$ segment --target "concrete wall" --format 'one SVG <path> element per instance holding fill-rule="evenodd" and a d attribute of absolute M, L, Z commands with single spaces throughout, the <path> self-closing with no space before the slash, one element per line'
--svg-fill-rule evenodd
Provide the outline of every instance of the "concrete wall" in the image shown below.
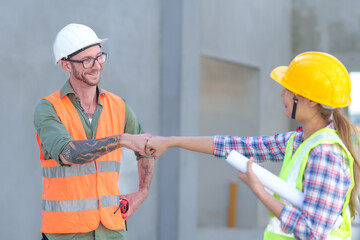
<path fill-rule="evenodd" d="M 307 0 L 302 1 L 294 1 L 292 26 L 293 44 L 293 53 L 294 55 L 304 51 L 308 51 L 312 50 L 329 52 L 338 58 L 346 67 L 350 71 L 360 71 L 360 2 L 356 0 L 348 0 L 342 1 L 330 0 L 332 1 L 322 0 L 315 1 Z"/>
<path fill-rule="evenodd" d="M 0 0 L 0 30 L 1 34 L 0 43 L 2 47 L 1 62 L 1 76 L 2 94 L 0 94 L 0 123 L 2 135 L 0 157 L 2 165 L 0 172 L 0 239 L 12 240 L 25 239 L 33 240 L 40 239 L 42 176 L 39 153 L 35 138 L 35 132 L 32 121 L 34 108 L 41 98 L 59 89 L 68 77 L 59 66 L 54 65 L 52 46 L 56 33 L 69 22 L 83 23 L 92 27 L 100 37 L 108 37 L 109 41 L 104 45 L 103 50 L 108 53 L 109 58 L 104 68 L 101 84 L 104 88 L 125 98 L 135 111 L 145 130 L 151 132 L 157 132 L 159 119 L 159 105 L 159 83 L 160 5 L 160 1 L 155 0 L 93 1 L 83 0 L 73 1 L 69 0 L 55 1 L 40 0 L 16 2 Z M 157 179 L 155 175 L 149 197 L 138 211 L 128 222 L 129 231 L 128 235 L 130 239 L 156 239 L 156 218 L 157 204 L 156 193 Z M 138 185 L 135 161 L 132 153 L 124 153 L 130 158 L 123 161 L 121 172 L 121 192 L 135 191 Z"/>
<path fill-rule="evenodd" d="M 316 1 L 307 0 L 303 1 L 294 1 L 293 5 L 292 38 L 292 48 L 293 56 L 305 51 L 322 51 L 330 53 L 339 59 L 345 66 L 349 72 L 360 72 L 360 66 L 360 2 L 356 0 L 351 0 L 339 1 L 333 0 L 329 1 L 323 0 Z M 342 109 L 343 114 L 348 114 L 348 109 Z M 292 122 L 292 127 L 296 126 L 297 122 Z"/>
<path fill-rule="evenodd" d="M 292 128 L 298 124 L 283 117 L 282 110 L 282 102 L 279 95 L 282 88 L 269 78 L 270 70 L 279 65 L 287 65 L 295 55 L 301 52 L 312 50 L 329 52 L 338 57 L 350 71 L 359 71 L 359 34 L 360 14 L 358 1 L 276 1 L 210 1 L 204 0 L 202 6 L 202 38 L 201 53 L 205 59 L 210 58 L 245 67 L 244 73 L 253 67 L 259 71 L 259 91 L 250 91 L 244 94 L 250 99 L 255 94 L 260 100 L 257 114 L 243 107 L 238 107 L 239 111 L 246 111 L 248 116 L 259 115 L 257 128 L 252 128 L 250 123 L 245 125 L 249 127 L 238 134 L 239 126 L 234 126 L 232 135 L 245 135 L 249 131 L 254 131 L 254 134 L 272 134 Z M 224 231 L 210 230 L 215 226 L 225 226 L 227 222 L 227 208 L 221 204 L 228 199 L 228 185 L 231 180 L 229 176 L 230 170 L 214 159 L 202 157 L 199 162 L 199 213 L 198 220 L 201 233 L 199 239 L 204 239 L 208 236 L 219 234 L 223 236 Z M 241 126 L 243 116 L 229 115 L 222 113 L 232 107 L 234 112 L 240 104 L 236 101 L 242 97 L 232 96 L 233 101 L 228 101 L 228 105 L 216 110 L 217 105 L 211 110 L 212 115 L 218 118 L 207 118 L 207 108 L 200 110 L 200 119 L 207 119 L 205 125 L 210 127 L 204 128 L 200 126 L 203 135 L 211 134 L 220 128 L 226 133 L 234 122 L 232 118 L 236 118 Z M 259 203 L 256 212 L 251 196 L 244 197 L 249 193 L 239 185 L 239 190 L 238 208 L 252 209 L 250 214 L 238 209 L 237 228 L 262 227 L 266 222 L 266 210 Z M 203 68 L 203 81 L 212 80 L 207 75 L 208 70 Z M 216 210 L 205 203 L 210 200 L 215 203 Z M 266 166 L 274 172 L 279 171 L 278 166 Z M 246 223 L 241 220 L 246 215 Z M 241 82 L 241 74 L 237 74 Z M 219 82 L 225 80 L 218 77 Z M 252 101 L 247 102 L 251 105 Z"/>
<path fill-rule="evenodd" d="M 258 69 L 207 57 L 202 57 L 201 99 L 200 102 L 200 124 L 199 129 L 201 135 L 212 135 L 223 134 L 239 136 L 252 136 L 257 135 L 258 130 L 259 108 L 259 98 L 257 94 L 260 82 Z M 228 225 L 229 207 L 229 195 L 230 185 L 234 180 L 238 185 L 238 193 L 236 217 L 236 227 L 243 228 L 252 228 L 257 225 L 257 216 L 253 213 L 257 211 L 258 201 L 247 186 L 241 183 L 237 179 L 236 170 L 222 159 L 216 159 L 210 156 L 202 154 L 199 160 L 199 172 L 198 181 L 199 185 L 198 210 L 198 221 L 199 227 L 225 227 Z M 209 202 L 214 204 L 203 204 Z"/>
<path fill-rule="evenodd" d="M 267 134 L 283 130 L 287 120 L 281 120 L 275 124 L 271 119 L 277 119 L 282 110 L 277 110 L 276 106 L 282 106 L 278 100 L 281 88 L 270 79 L 269 75 L 272 69 L 280 64 L 287 63 L 291 57 L 291 1 L 283 0 L 260 1 L 238 0 L 216 1 L 218 0 L 202 0 L 202 24 L 201 28 L 202 48 L 202 55 L 213 57 L 248 66 L 259 68 L 260 88 L 258 94 L 261 104 L 259 111 L 261 115 L 259 119 L 259 133 Z"/>
<path fill-rule="evenodd" d="M 289 129 L 289 122 L 283 117 L 280 94 L 281 88 L 268 77 L 274 67 L 288 63 L 296 53 L 308 50 L 328 51 L 339 57 L 351 72 L 359 70 L 360 46 L 359 42 L 360 4 L 357 0 L 338 1 L 334 0 L 302 1 L 274 0 L 181 0 L 154 0 L 62 1 L 35 0 L 18 3 L 4 0 L 0 0 L 0 33 L 2 86 L 0 97 L 0 126 L 3 139 L 0 145 L 0 157 L 2 165 L 0 172 L 0 239 L 12 240 L 23 239 L 40 240 L 42 178 L 39 154 L 32 122 L 34 108 L 41 98 L 59 89 L 67 78 L 66 73 L 53 63 L 52 44 L 56 34 L 62 27 L 71 22 L 83 23 L 92 27 L 100 37 L 110 38 L 103 48 L 108 53 L 109 59 L 105 66 L 101 86 L 125 98 L 135 111 L 145 130 L 154 134 L 204 135 L 233 132 L 230 124 L 223 132 L 214 130 L 218 120 L 208 123 L 207 128 L 200 130 L 199 123 L 209 106 L 202 108 L 201 99 L 205 96 L 201 84 L 201 57 L 236 66 L 241 71 L 231 76 L 250 72 L 258 89 L 235 99 L 256 97 L 258 108 L 251 115 L 258 127 L 250 126 L 246 134 L 272 134 Z M 224 236 L 228 231 L 217 231 L 227 223 L 223 205 L 218 211 L 211 212 L 214 202 L 205 198 L 213 191 L 226 195 L 226 190 L 209 188 L 215 186 L 217 167 L 221 163 L 190 152 L 175 150 L 157 161 L 155 173 L 149 197 L 129 221 L 128 239 L 196 239 L 205 227 L 207 235 L 204 239 L 217 238 L 216 232 Z M 132 152 L 125 150 L 120 175 L 120 188 L 122 193 L 137 191 L 137 182 L 136 164 Z M 256 202 L 251 220 L 260 230 L 266 222 L 267 216 L 262 205 Z M 218 174 L 235 177 L 236 172 L 223 163 Z M 205 213 L 221 216 L 214 222 L 206 221 Z M 234 134 L 241 135 L 244 130 L 235 128 Z M 229 179 L 224 179 L 219 185 L 227 186 Z M 172 115 L 177 117 L 177 121 L 166 121 Z M 241 195 L 242 202 L 253 201 L 242 197 L 248 193 Z M 238 227 L 249 227 L 240 221 Z M 275 171 L 279 166 L 267 166 Z M 235 114 L 235 118 L 240 119 L 244 116 Z M 234 109 L 241 108 L 238 104 L 234 104 Z M 166 191 L 173 188 L 171 195 Z M 221 96 L 225 97 L 227 93 L 221 92 Z M 250 213 L 242 211 L 239 215 Z M 218 204 L 224 203 L 217 198 Z M 205 163 L 209 170 L 204 169 Z M 233 235 L 232 240 L 239 236 Z"/>
<path fill-rule="evenodd" d="M 200 63 L 199 56 L 200 49 L 199 32 L 199 19 L 200 6 L 199 1 L 187 0 L 170 0 L 162 1 L 161 36 L 161 62 L 160 107 L 159 134 L 167 136 L 178 135 L 198 135 L 198 115 Z M 176 149 L 171 149 L 159 159 L 158 224 L 158 240 L 165 240 L 171 239 L 178 240 L 195 239 L 197 227 L 196 222 L 197 208 L 196 204 L 197 198 L 197 159 L 195 153 L 188 151 Z"/>
<path fill-rule="evenodd" d="M 279 65 L 288 63 L 291 55 L 291 1 L 263 1 L 231 0 L 224 1 L 210 0 L 202 0 L 201 51 L 203 58 L 201 94 L 201 99 L 208 102 L 202 104 L 200 129 L 202 135 L 225 134 L 243 136 L 254 136 L 264 134 L 275 134 L 289 129 L 289 121 L 282 115 L 282 101 L 280 97 L 281 87 L 269 77 L 271 70 Z M 237 228 L 263 228 L 267 221 L 267 212 L 259 202 L 236 177 L 236 170 L 216 159 L 206 156 L 202 156 L 199 162 L 199 191 L 198 206 L 199 210 L 198 223 L 201 228 L 226 227 L 228 218 L 228 205 L 229 185 L 231 181 L 235 180 L 239 182 L 238 193 Z M 279 165 L 268 165 L 273 170 L 278 171 Z M 220 63 L 208 66 L 209 59 Z M 215 71 L 218 75 L 214 77 L 211 73 Z M 233 67 L 239 70 L 232 71 Z M 212 86 L 217 86 L 215 90 Z"/>

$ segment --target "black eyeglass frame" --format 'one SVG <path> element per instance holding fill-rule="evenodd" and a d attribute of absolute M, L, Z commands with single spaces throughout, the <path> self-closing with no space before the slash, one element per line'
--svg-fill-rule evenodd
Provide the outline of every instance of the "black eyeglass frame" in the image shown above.
<path fill-rule="evenodd" d="M 95 63 L 95 61 L 98 61 L 99 64 L 102 64 L 106 62 L 107 57 L 107 53 L 103 52 L 101 52 L 101 55 L 100 55 L 95 58 L 89 58 L 82 60 L 77 60 L 67 59 L 63 59 L 66 61 L 80 63 L 82 63 L 83 68 L 85 69 L 89 69 L 93 67 Z M 84 62 L 89 60 L 93 60 L 92 65 L 89 67 L 85 67 Z M 97 59 L 104 56 L 105 56 L 104 61 L 102 63 Z"/>

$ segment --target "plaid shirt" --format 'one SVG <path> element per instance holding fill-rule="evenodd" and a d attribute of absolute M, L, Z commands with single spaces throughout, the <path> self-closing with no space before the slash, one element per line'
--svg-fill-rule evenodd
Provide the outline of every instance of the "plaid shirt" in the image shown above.
<path fill-rule="evenodd" d="M 286 205 L 283 209 L 280 216 L 281 227 L 284 232 L 290 233 L 294 233 L 298 239 L 325 239 L 330 232 L 333 225 L 340 214 L 342 209 L 345 197 L 351 185 L 351 177 L 347 159 L 344 150 L 339 146 L 335 144 L 320 144 L 310 151 L 306 168 L 303 176 L 304 208 L 300 210 L 290 205 Z M 247 137 L 223 136 L 225 135 L 214 136 L 214 155 L 217 157 L 226 158 L 231 150 L 235 150 L 249 158 L 252 157 L 258 162 L 270 161 L 277 162 L 283 161 L 287 143 L 290 137 L 294 132 L 281 133 L 273 136 Z M 302 127 L 300 125 L 296 130 L 293 147 L 293 155 L 304 139 Z M 330 123 L 327 128 L 334 129 L 334 124 Z"/>

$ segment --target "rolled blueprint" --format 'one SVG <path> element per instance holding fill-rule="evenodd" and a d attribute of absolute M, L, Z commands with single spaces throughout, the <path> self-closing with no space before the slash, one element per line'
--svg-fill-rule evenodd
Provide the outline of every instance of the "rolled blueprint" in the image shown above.
<path fill-rule="evenodd" d="M 256 163 L 252 163 L 252 169 L 255 174 L 259 179 L 262 184 L 270 190 L 278 195 L 298 208 L 302 210 L 303 208 L 304 196 L 303 192 L 302 192 L 285 181 L 267 170 Z M 249 159 L 236 151 L 232 150 L 228 156 L 226 160 L 228 163 L 242 172 L 245 173 L 247 169 L 247 164 Z M 334 230 L 338 229 L 341 225 L 343 221 L 343 218 L 340 214 L 332 228 Z"/>
<path fill-rule="evenodd" d="M 259 179 L 262 184 L 267 188 L 292 204 L 301 210 L 303 208 L 304 196 L 303 192 L 302 192 L 285 181 L 254 162 L 252 165 L 252 169 L 255 174 Z M 249 159 L 236 151 L 232 150 L 228 156 L 226 160 L 229 164 L 244 173 L 246 172 Z"/>

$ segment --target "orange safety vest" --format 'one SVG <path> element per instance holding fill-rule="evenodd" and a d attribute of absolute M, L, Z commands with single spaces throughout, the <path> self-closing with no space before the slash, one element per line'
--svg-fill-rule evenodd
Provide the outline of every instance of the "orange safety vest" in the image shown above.
<path fill-rule="evenodd" d="M 100 222 L 107 228 L 113 230 L 120 230 L 125 228 L 124 221 L 119 210 L 115 215 L 114 212 L 119 204 L 119 191 L 118 184 L 121 155 L 121 148 L 113 151 L 103 156 L 92 162 L 86 164 L 66 166 L 61 166 L 53 159 L 44 159 L 41 147 L 41 142 L 38 135 L 37 138 L 40 150 L 40 160 L 42 165 L 43 175 L 42 216 L 42 224 L 41 231 L 44 233 L 81 233 L 93 231 L 97 228 Z M 100 94 L 100 101 L 103 107 L 98 123 L 96 134 L 96 139 L 122 134 L 124 129 L 125 115 L 125 103 L 121 98 L 104 90 L 105 94 Z M 77 111 L 70 100 L 67 95 L 60 99 L 60 90 L 43 99 L 52 103 L 57 114 L 62 123 L 63 123 L 74 140 L 87 140 L 83 126 Z"/>

